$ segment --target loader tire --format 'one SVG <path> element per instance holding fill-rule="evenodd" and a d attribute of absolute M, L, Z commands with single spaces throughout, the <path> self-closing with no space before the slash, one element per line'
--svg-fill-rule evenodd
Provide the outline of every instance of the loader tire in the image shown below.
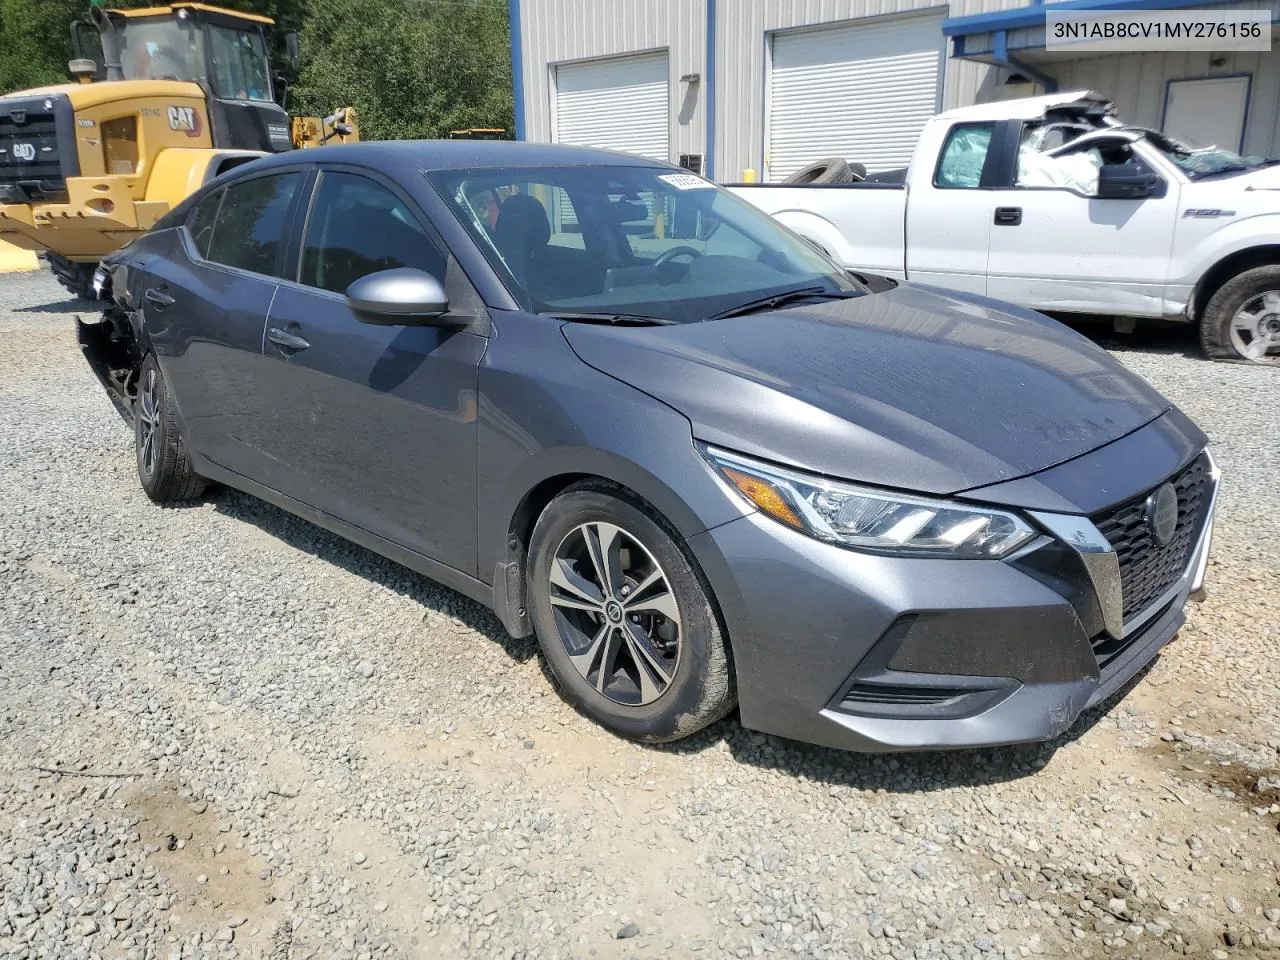
<path fill-rule="evenodd" d="M 92 289 L 92 280 L 96 264 L 74 262 L 53 253 L 46 253 L 44 257 L 58 282 L 76 298 L 90 300 L 96 299 Z"/>

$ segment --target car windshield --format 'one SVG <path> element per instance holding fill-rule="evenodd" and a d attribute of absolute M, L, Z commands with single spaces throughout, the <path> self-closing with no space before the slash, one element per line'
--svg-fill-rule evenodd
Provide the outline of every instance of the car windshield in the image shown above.
<path fill-rule="evenodd" d="M 190 18 L 176 19 L 167 16 L 124 21 L 120 30 L 121 66 L 125 79 L 169 79 L 189 81 L 203 80 L 206 75 L 202 36 L 198 25 Z"/>
<path fill-rule="evenodd" d="M 1261 157 L 1241 155 L 1233 151 L 1215 146 L 1194 147 L 1176 140 L 1162 133 L 1144 128 L 1133 127 L 1127 128 L 1141 132 L 1147 142 L 1153 146 L 1166 158 L 1179 167 L 1185 175 L 1194 180 L 1222 174 L 1240 173 L 1268 165 L 1274 162 Z"/>
<path fill-rule="evenodd" d="M 762 299 L 801 289 L 814 296 L 849 296 L 864 290 L 829 258 L 755 208 L 699 176 L 667 168 L 614 165 L 499 169 L 435 172 L 430 179 L 526 309 L 545 313 L 618 315 L 680 323 L 700 321 Z"/>
<path fill-rule="evenodd" d="M 221 26 L 210 26 L 210 47 L 212 55 L 212 76 L 215 93 L 220 97 L 241 100 L 270 101 L 272 97 L 267 55 L 263 38 L 256 30 L 235 29 Z"/>

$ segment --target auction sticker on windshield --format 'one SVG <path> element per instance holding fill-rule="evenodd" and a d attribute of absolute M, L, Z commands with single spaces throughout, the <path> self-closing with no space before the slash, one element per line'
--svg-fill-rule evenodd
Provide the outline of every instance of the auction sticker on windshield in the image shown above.
<path fill-rule="evenodd" d="M 693 174 L 669 174 L 658 176 L 660 180 L 680 190 L 707 188 L 715 188 L 713 183 Z"/>

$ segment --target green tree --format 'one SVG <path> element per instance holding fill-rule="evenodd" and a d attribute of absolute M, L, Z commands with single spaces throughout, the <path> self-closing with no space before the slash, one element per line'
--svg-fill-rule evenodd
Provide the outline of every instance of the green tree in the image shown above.
<path fill-rule="evenodd" d="M 276 42 L 276 66 L 287 79 L 289 112 L 323 114 L 346 104 L 357 107 L 364 139 L 442 137 L 453 129 L 469 127 L 512 127 L 513 113 L 508 29 L 505 0 L 220 0 L 222 6 L 272 16 L 280 29 L 298 29 L 303 49 L 302 67 L 296 73 L 284 59 L 281 44 Z M 0 92 L 69 81 L 66 65 L 71 56 L 68 25 L 88 12 L 88 0 L 0 0 Z M 109 0 L 103 5 L 120 8 L 152 5 L 160 0 Z"/>
<path fill-rule="evenodd" d="M 85 0 L 0 0 L 0 92 L 68 82 L 67 62 L 71 55 L 69 28 L 71 21 L 88 10 Z"/>
<path fill-rule="evenodd" d="M 371 139 L 444 137 L 450 130 L 469 127 L 499 127 L 511 130 L 513 115 L 509 42 L 505 2 L 496 0 L 315 0 L 309 4 L 301 36 L 306 57 L 294 94 L 309 111 L 322 111 L 347 102 L 358 109 L 363 132 Z"/>

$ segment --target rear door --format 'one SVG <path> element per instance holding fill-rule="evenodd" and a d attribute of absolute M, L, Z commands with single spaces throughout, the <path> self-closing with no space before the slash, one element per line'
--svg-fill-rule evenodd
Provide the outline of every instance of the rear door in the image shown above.
<path fill-rule="evenodd" d="M 267 373 L 262 354 L 264 327 L 287 249 L 286 239 L 295 208 L 305 191 L 306 171 L 295 168 L 240 179 L 206 197 L 192 211 L 184 226 L 173 232 L 168 252 L 145 263 L 135 297 L 144 314 L 150 338 L 174 395 L 193 450 L 221 466 L 248 476 L 256 476 L 270 457 L 257 428 L 263 378 Z"/>
<path fill-rule="evenodd" d="M 992 179 L 999 164 L 999 124 L 994 122 L 956 123 L 946 132 L 932 171 L 913 169 L 906 204 L 906 278 L 914 283 L 930 284 L 980 294 L 987 293 L 987 262 L 992 223 Z"/>
<path fill-rule="evenodd" d="M 487 317 L 482 302 L 424 215 L 393 183 L 368 170 L 333 165 L 321 171 L 302 230 L 294 281 L 282 282 L 269 311 L 264 354 L 271 367 L 268 399 L 257 411 L 261 432 L 272 437 L 273 459 L 268 484 L 310 506 L 471 575 L 476 575 L 475 459 L 478 367 L 486 346 Z M 343 295 L 348 285 L 364 275 L 396 267 L 416 267 L 443 279 L 454 314 L 469 323 L 464 330 L 421 325 L 372 325 L 358 321 Z"/>

